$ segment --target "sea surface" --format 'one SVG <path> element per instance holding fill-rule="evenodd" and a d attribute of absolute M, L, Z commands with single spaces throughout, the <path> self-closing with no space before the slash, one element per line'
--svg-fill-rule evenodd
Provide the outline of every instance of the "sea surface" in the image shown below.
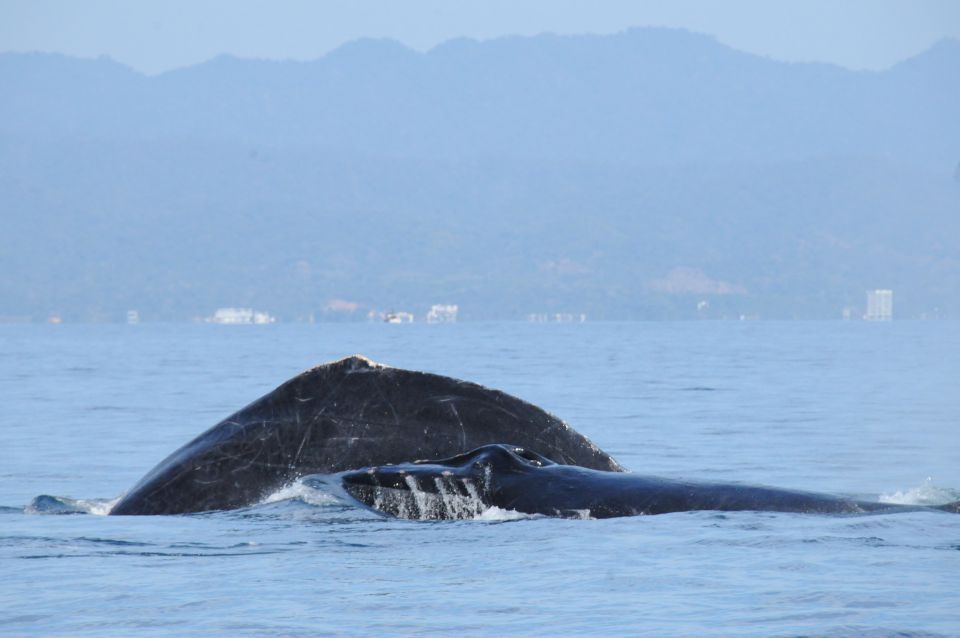
<path fill-rule="evenodd" d="M 113 517 L 98 515 L 169 452 L 307 367 L 358 352 L 387 364 L 468 379 L 515 394 L 558 415 L 636 472 L 671 477 L 740 481 L 916 504 L 960 499 L 960 322 L 835 322 L 534 323 L 493 323 L 438 325 L 341 324 L 242 326 L 190 325 L 7 325 L 0 328 L 0 631 L 1 636 L 570 636 L 960 636 L 960 516 L 926 511 L 866 516 L 698 512 L 602 520 L 572 520 L 494 515 L 466 521 L 429 522 L 386 519 L 299 483 L 247 510 L 181 516 Z M 31 501 L 42 494 L 79 499 L 87 514 L 57 515 Z"/>

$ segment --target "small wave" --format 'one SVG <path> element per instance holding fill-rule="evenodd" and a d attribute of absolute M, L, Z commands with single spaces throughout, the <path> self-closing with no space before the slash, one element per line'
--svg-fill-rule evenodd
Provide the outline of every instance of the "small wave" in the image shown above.
<path fill-rule="evenodd" d="M 509 509 L 503 509 L 496 506 L 491 506 L 475 516 L 472 520 L 499 522 L 537 518 L 540 516 L 520 512 Z"/>
<path fill-rule="evenodd" d="M 47 495 L 41 495 L 36 497 L 22 510 L 28 514 L 79 514 L 108 515 L 115 504 L 119 501 L 120 497 L 109 499 L 76 499 Z"/>
<path fill-rule="evenodd" d="M 928 477 L 924 483 L 917 487 L 880 495 L 879 501 L 885 503 L 904 505 L 933 506 L 954 502 L 960 500 L 960 490 L 938 487 L 933 484 L 932 478 Z"/>
<path fill-rule="evenodd" d="M 316 476 L 312 476 L 309 485 L 301 479 L 285 486 L 263 499 L 259 504 L 267 504 L 291 500 L 297 500 L 313 506 L 324 506 L 334 504 L 338 504 L 342 501 L 324 487 L 327 485 Z"/>

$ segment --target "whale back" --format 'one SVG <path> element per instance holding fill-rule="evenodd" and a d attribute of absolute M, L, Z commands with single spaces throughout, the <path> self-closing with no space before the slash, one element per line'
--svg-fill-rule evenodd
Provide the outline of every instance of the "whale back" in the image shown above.
<path fill-rule="evenodd" d="M 484 445 L 506 441 L 535 451 L 561 463 L 602 470 L 622 471 L 620 464 L 558 418 L 529 403 L 505 393 L 450 377 L 389 367 L 355 356 L 307 370 L 230 416 L 168 456 L 135 485 L 114 507 L 111 514 L 169 514 L 240 508 L 254 504 L 300 476 L 457 455 Z"/>

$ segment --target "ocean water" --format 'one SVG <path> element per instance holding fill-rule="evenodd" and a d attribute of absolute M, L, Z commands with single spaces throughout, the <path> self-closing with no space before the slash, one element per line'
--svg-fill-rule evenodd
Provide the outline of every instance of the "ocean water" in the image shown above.
<path fill-rule="evenodd" d="M 687 322 L 651 323 L 391 325 L 367 324 L 236 326 L 186 325 L 0 325 L 0 636 L 130 636 L 609 635 L 676 636 L 960 636 L 960 516 L 926 511 L 865 516 L 698 512 L 603 520 L 567 520 L 493 515 L 470 521 L 428 522 L 387 519 L 337 500 L 320 490 L 296 484 L 262 504 L 240 511 L 161 517 L 38 514 L 28 506 L 40 493 L 88 500 L 94 513 L 129 487 L 165 455 L 216 422 L 309 366 L 358 352 L 387 364 L 469 379 L 519 396 L 556 413 L 635 472 L 674 477 L 741 481 L 918 504 L 960 499 L 960 322 L 861 323 Z"/>

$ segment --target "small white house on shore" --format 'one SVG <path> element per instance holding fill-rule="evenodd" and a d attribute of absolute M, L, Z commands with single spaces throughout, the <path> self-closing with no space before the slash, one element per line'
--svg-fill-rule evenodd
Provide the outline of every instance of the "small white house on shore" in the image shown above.
<path fill-rule="evenodd" d="M 276 322 L 276 318 L 265 312 L 257 311 L 250 308 L 239 308 L 229 307 L 217 309 L 212 316 L 206 318 L 205 321 L 211 323 L 230 325 L 270 324 Z"/>

